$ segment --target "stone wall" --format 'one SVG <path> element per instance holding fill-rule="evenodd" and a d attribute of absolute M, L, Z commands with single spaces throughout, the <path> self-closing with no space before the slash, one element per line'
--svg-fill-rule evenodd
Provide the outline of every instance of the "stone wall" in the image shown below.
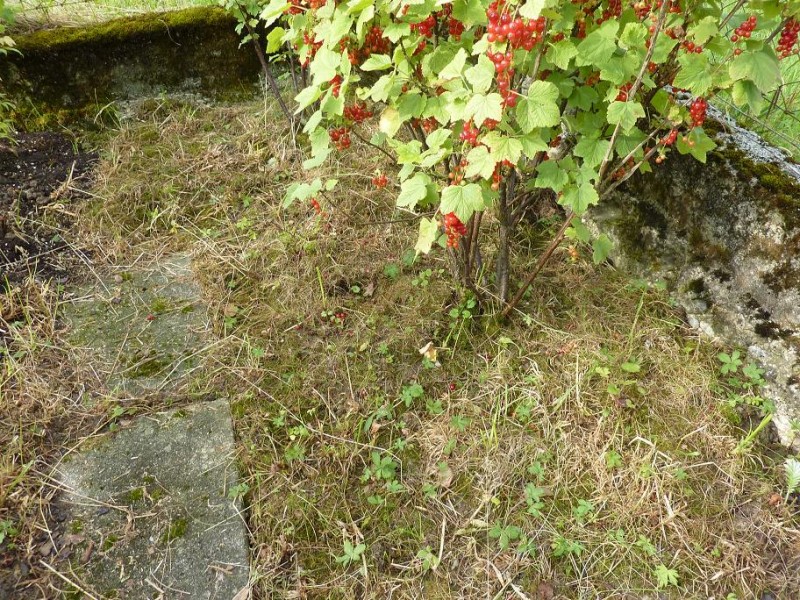
<path fill-rule="evenodd" d="M 8 92 L 24 113 L 76 114 L 91 116 L 109 102 L 159 94 L 163 92 L 191 92 L 216 100 L 252 96 L 257 89 L 261 67 L 251 47 L 240 47 L 234 19 L 219 8 L 203 7 L 172 12 L 117 19 L 98 25 L 74 28 L 63 27 L 14 37 L 21 55 L 11 55 L 0 63 L 0 76 Z"/>
<path fill-rule="evenodd" d="M 710 154 L 706 166 L 690 157 L 674 154 L 653 173 L 634 177 L 609 200 L 592 211 L 590 221 L 616 241 L 615 261 L 623 268 L 643 278 L 664 280 L 685 310 L 692 325 L 727 344 L 745 347 L 749 356 L 766 369 L 767 385 L 763 393 L 777 404 L 775 423 L 783 443 L 798 443 L 791 422 L 800 423 L 800 167 L 779 150 L 766 144 L 759 136 L 738 127 L 717 113 L 717 124 L 711 123 L 719 147 Z"/>

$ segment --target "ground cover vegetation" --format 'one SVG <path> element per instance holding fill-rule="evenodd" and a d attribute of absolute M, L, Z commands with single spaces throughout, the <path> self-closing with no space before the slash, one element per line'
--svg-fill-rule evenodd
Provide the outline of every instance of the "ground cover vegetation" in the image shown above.
<path fill-rule="evenodd" d="M 89 265 L 147 263 L 175 250 L 192 254 L 213 327 L 200 369 L 169 399 L 155 394 L 134 399 L 105 388 L 59 326 L 63 288 L 31 278 L 9 287 L 2 309 L 0 561 L 19 578 L 13 593 L 35 597 L 80 597 L 80 559 L 50 557 L 59 533 L 50 468 L 63 456 L 141 414 L 210 396 L 231 398 L 244 482 L 228 491 L 244 500 L 251 537 L 253 598 L 648 598 L 792 598 L 799 594 L 798 465 L 770 436 L 771 404 L 759 395 L 764 373 L 738 350 L 721 348 L 694 335 L 662 289 L 630 280 L 602 261 L 607 243 L 583 230 L 577 216 L 636 169 L 668 168 L 670 150 L 703 156 L 711 142 L 702 130 L 703 104 L 693 97 L 661 90 L 664 74 L 674 69 L 673 85 L 705 98 L 724 88 L 747 104 L 761 94 L 780 59 L 773 49 L 795 3 L 756 3 L 697 13 L 705 3 L 595 7 L 563 3 L 567 20 L 559 22 L 555 3 L 527 16 L 514 7 L 483 4 L 384 6 L 362 3 L 240 8 L 267 21 L 288 11 L 291 19 L 257 41 L 272 49 L 294 42 L 308 66 L 275 74 L 284 96 L 296 83 L 307 106 L 291 126 L 276 100 L 220 108 L 170 98 L 142 103 L 100 142 L 100 159 L 85 194 L 61 200 L 56 210 L 75 220 L 59 237 L 92 253 L 80 261 Z M 497 319 L 515 290 L 523 293 L 506 323 Z M 498 35 L 515 47 L 506 66 Z M 522 38 L 502 31 L 522 18 Z M 595 78 L 594 52 L 609 62 Z M 670 47 L 662 63 L 653 60 L 660 43 Z M 534 271 L 539 278 L 526 289 L 518 281 Z M 68 580 L 55 576 L 42 562 L 55 564 Z"/>
<path fill-rule="evenodd" d="M 229 4 L 253 38 L 255 23 L 273 27 L 266 37 L 268 52 L 289 44 L 303 68 L 296 100 L 313 155 L 304 162 L 309 169 L 322 164 L 332 151 L 345 152 L 365 121 L 374 115 L 381 128 L 368 142 L 393 158 L 400 168 L 392 177 L 399 206 L 409 211 L 423 210 L 435 213 L 420 220 L 417 252 L 428 253 L 436 243 L 447 247 L 457 279 L 481 299 L 489 286 L 508 315 L 558 243 L 566 236 L 586 242 L 592 237 L 580 217 L 635 173 L 661 165 L 673 150 L 703 160 L 715 144 L 703 129 L 709 99 L 724 91 L 736 105 L 758 110 L 764 95 L 774 89 L 781 79 L 779 61 L 796 53 L 798 2 L 741 2 L 725 7 L 716 2 L 558 2 L 554 0 L 515 2 L 460 0 L 454 3 L 385 1 L 333 3 L 274 0 L 264 4 Z M 563 225 L 522 286 L 511 286 L 508 259 L 514 232 L 532 208 L 553 197 L 568 213 Z M 320 180 L 290 188 L 286 202 L 309 200 L 337 182 Z M 489 236 L 494 256 L 487 257 L 482 223 L 485 212 L 492 212 L 497 225 Z M 601 234 L 592 240 L 596 262 L 606 259 L 611 242 Z"/>

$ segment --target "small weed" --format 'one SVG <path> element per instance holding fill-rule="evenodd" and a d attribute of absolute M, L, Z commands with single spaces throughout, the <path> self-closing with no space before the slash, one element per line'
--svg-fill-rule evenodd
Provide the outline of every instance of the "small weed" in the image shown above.
<path fill-rule="evenodd" d="M 352 564 L 360 561 L 363 554 L 366 549 L 366 545 L 364 543 L 360 543 L 355 546 L 348 540 L 345 540 L 343 546 L 343 555 L 335 557 L 336 562 L 346 567 Z"/>

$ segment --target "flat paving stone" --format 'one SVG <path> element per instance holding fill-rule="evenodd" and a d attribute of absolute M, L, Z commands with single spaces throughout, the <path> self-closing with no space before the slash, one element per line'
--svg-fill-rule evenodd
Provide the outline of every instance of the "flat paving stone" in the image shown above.
<path fill-rule="evenodd" d="M 72 299 L 63 305 L 62 312 L 69 328 L 69 340 L 72 345 L 85 350 L 95 369 L 111 388 L 120 388 L 131 393 L 159 389 L 166 389 L 198 364 L 197 354 L 202 347 L 203 334 L 209 326 L 199 287 L 193 278 L 190 257 L 175 255 L 146 268 L 121 269 L 98 282 L 77 289 L 72 295 Z"/>
<path fill-rule="evenodd" d="M 131 425 L 105 437 L 94 447 L 65 459 L 54 474 L 64 488 L 63 503 L 67 514 L 66 527 L 80 542 L 73 553 L 71 569 L 99 597 L 136 600 L 153 599 L 207 599 L 232 600 L 248 583 L 248 537 L 237 497 L 238 476 L 234 463 L 234 444 L 229 403 L 224 399 L 135 419 Z"/>

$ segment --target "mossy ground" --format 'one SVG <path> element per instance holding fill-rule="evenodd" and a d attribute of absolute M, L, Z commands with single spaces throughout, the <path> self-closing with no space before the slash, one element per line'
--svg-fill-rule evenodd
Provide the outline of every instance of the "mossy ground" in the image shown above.
<path fill-rule="evenodd" d="M 594 267 L 584 248 L 559 250 L 509 324 L 498 323 L 495 304 L 469 309 L 466 297 L 454 291 L 443 251 L 412 260 L 417 218 L 393 208 L 393 190 L 377 190 L 370 184 L 374 168 L 393 169 L 359 143 L 322 171 L 302 172 L 302 158 L 278 112 L 267 102 L 213 108 L 174 104 L 138 116 L 106 141 L 91 201 L 79 214 L 79 238 L 108 263 L 175 250 L 190 252 L 212 317 L 215 342 L 203 358 L 203 374 L 186 385 L 187 394 L 227 396 L 232 402 L 251 538 L 253 595 L 257 598 L 507 598 L 645 598 L 660 592 L 666 598 L 757 598 L 768 590 L 780 598 L 800 595 L 800 546 L 796 508 L 783 502 L 781 457 L 760 437 L 752 447 L 739 447 L 747 432 L 730 423 L 729 399 L 713 346 L 686 329 L 665 294 L 630 281 L 608 266 Z M 302 204 L 280 208 L 288 184 L 317 176 L 338 178 L 339 187 L 319 198 L 325 216 Z M 550 229 L 546 224 L 525 234 L 512 261 L 519 275 L 546 243 Z M 343 558 L 345 542 L 366 547 L 349 565 Z M 659 587 L 658 572 L 674 571 L 678 584 Z M 437 356 L 419 353 L 430 342 Z"/>

